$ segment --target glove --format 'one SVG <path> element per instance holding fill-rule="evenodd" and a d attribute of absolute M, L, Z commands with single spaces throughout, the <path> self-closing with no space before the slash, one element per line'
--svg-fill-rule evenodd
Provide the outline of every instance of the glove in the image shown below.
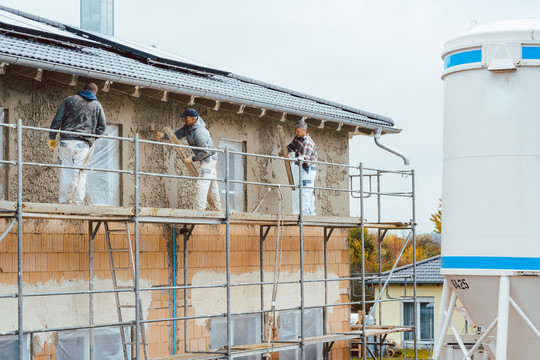
<path fill-rule="evenodd" d="M 187 164 L 192 164 L 193 162 L 193 161 L 192 157 L 188 157 L 184 159 L 184 163 Z"/>
<path fill-rule="evenodd" d="M 48 145 L 52 152 L 53 151 L 54 151 L 56 147 L 56 140 L 52 139 L 48 141 Z"/>
<path fill-rule="evenodd" d="M 162 132 L 155 132 L 155 136 L 156 140 L 160 140 L 163 139 L 164 135 Z"/>

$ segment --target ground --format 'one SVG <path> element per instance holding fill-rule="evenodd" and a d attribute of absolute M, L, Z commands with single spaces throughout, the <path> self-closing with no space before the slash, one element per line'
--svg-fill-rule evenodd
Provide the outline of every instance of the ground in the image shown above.
<path fill-rule="evenodd" d="M 398 357 L 389 358 L 385 357 L 384 360 L 399 360 L 414 359 L 414 351 L 412 350 L 402 350 L 404 354 Z M 427 350 L 418 350 L 418 359 L 429 359 L 432 352 L 430 350 L 429 354 Z M 357 357 L 352 357 L 351 359 L 353 360 L 357 360 L 362 359 Z"/>

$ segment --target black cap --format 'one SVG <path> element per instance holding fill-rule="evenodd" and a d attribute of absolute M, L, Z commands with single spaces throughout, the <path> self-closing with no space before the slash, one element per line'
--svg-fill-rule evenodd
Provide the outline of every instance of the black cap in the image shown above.
<path fill-rule="evenodd" d="M 194 117 L 198 117 L 198 114 L 196 110 L 191 108 L 189 109 L 187 109 L 179 116 L 184 119 L 188 117 L 189 116 Z"/>

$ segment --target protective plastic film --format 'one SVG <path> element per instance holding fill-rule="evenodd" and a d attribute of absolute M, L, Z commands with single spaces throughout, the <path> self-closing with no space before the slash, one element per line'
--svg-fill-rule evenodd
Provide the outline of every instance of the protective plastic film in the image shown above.
<path fill-rule="evenodd" d="M 84 330 L 64 331 L 59 332 L 58 337 L 58 344 L 56 350 L 56 360 L 89 360 L 90 342 L 90 335 L 89 330 L 85 329 Z M 94 359 L 123 360 L 124 358 L 120 333 L 120 328 L 98 328 L 93 330 L 94 344 Z M 129 339 L 129 329 L 126 328 L 126 339 Z M 131 352 L 128 346 L 128 357 Z"/>
<path fill-rule="evenodd" d="M 86 182 L 86 196 L 89 204 L 96 205 L 102 205 L 115 206 L 119 205 L 119 173 L 96 171 L 89 171 Z M 93 168 L 119 170 L 119 141 L 111 139 L 98 139 L 94 143 L 88 167 Z M 104 135 L 118 136 L 118 127 L 113 125 L 108 125 Z"/>
<path fill-rule="evenodd" d="M 18 359 L 18 335 L 13 335 L 11 336 L 4 336 L 0 337 L 0 359 Z M 29 334 L 23 334 L 23 341 L 24 345 L 23 348 L 23 360 L 30 360 L 30 338 Z"/>
<path fill-rule="evenodd" d="M 232 316 L 231 321 L 232 345 L 241 345 L 256 344 L 261 342 L 261 319 L 260 315 L 255 314 L 253 315 L 244 315 Z M 210 333 L 210 344 L 212 349 L 218 349 L 226 346 L 227 342 L 226 331 L 226 318 L 213 318 Z M 255 360 L 260 359 L 260 356 L 246 356 L 234 358 L 241 360 Z"/>
<path fill-rule="evenodd" d="M 293 310 L 291 311 L 283 311 L 279 313 L 280 319 L 279 340 L 298 340 L 300 337 L 301 328 L 300 310 Z M 306 309 L 304 312 L 304 337 L 311 337 L 323 335 L 322 326 L 323 328 L 322 313 L 322 308 L 316 309 Z M 322 344 L 314 344 L 305 346 L 305 359 L 322 359 Z M 280 352 L 280 360 L 297 360 L 301 359 L 301 354 L 299 349 L 294 350 L 289 350 Z"/>

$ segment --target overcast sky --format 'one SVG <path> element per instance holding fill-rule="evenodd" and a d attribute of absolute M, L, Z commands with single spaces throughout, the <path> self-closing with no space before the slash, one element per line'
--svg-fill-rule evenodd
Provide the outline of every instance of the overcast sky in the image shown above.
<path fill-rule="evenodd" d="M 383 142 L 407 154 L 411 161 L 411 167 L 405 167 L 400 159 L 375 146 L 372 138 L 363 136 L 354 137 L 350 143 L 350 161 L 355 164 L 362 162 L 367 166 L 388 169 L 414 168 L 416 173 L 416 217 L 420 232 L 431 232 L 434 226 L 429 220 L 430 214 L 436 212 L 441 194 L 442 164 L 442 99 L 443 83 L 440 77 L 442 66 L 441 56 L 445 40 L 475 25 L 516 18 L 540 17 L 540 1 L 516 0 L 512 1 L 492 0 L 269 0 L 153 0 L 115 0 L 115 36 L 153 45 L 211 66 L 391 117 L 402 134 L 383 136 Z M 79 0 L 0 0 L 0 4 L 79 27 Z M 411 219 L 405 204 L 392 204 L 382 211 L 389 215 L 385 220 L 398 220 L 397 210 L 401 210 L 401 220 Z"/>

